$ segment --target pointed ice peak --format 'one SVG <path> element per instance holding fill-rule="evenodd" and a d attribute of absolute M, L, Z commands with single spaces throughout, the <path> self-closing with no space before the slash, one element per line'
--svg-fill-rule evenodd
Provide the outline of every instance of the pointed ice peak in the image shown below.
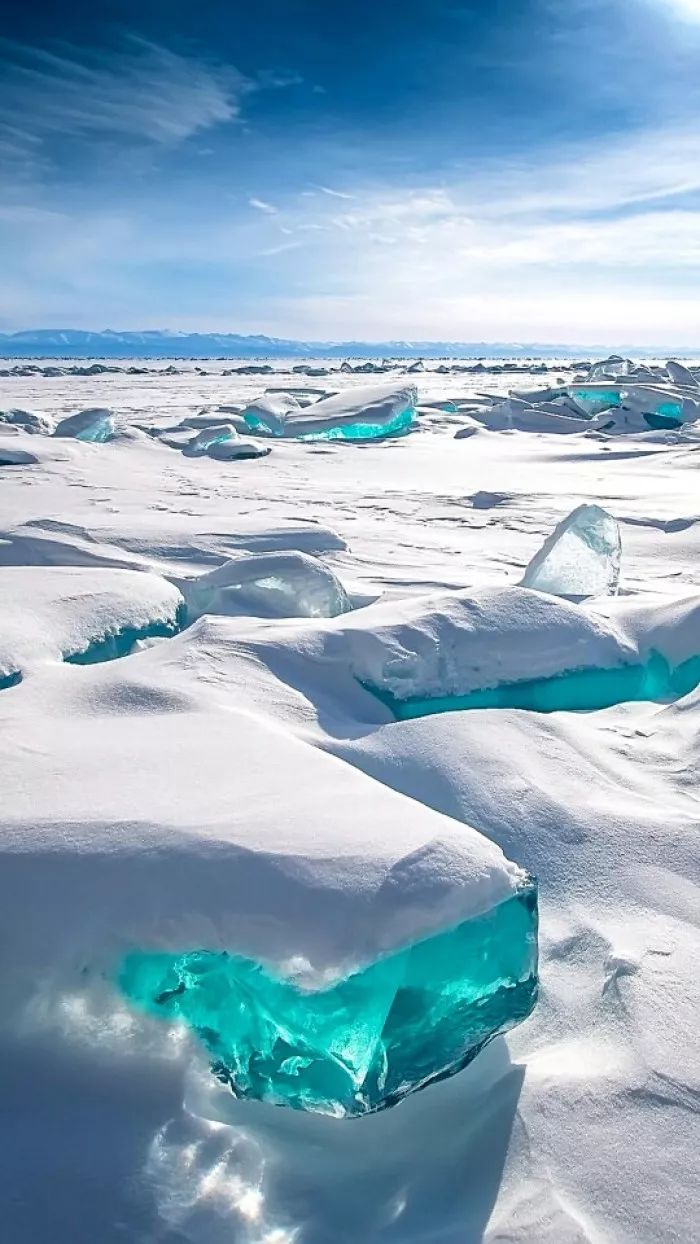
<path fill-rule="evenodd" d="M 621 540 L 618 521 L 604 509 L 596 505 L 583 504 L 566 517 L 555 529 L 529 564 L 521 582 L 522 586 L 560 597 L 579 598 L 617 594 L 619 584 L 621 563 Z"/>

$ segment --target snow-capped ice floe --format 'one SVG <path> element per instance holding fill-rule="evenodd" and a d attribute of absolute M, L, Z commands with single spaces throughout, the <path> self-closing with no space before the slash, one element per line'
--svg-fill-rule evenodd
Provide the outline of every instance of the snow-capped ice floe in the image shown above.
<path fill-rule="evenodd" d="M 558 525 L 528 565 L 521 586 L 561 597 L 581 598 L 616 594 L 619 586 L 621 563 L 621 540 L 619 526 L 616 519 L 601 507 L 594 505 L 581 505 L 563 520 Z"/>
<path fill-rule="evenodd" d="M 359 615 L 351 615 L 344 626 L 353 673 L 361 682 L 398 700 L 420 697 L 459 695 L 519 680 L 522 676 L 547 677 L 572 669 L 595 669 L 634 661 L 635 649 L 613 622 L 586 612 L 572 603 L 520 587 L 454 593 L 373 606 Z M 372 625 L 360 631 L 358 620 Z"/>
<path fill-rule="evenodd" d="M 240 413 L 249 429 L 259 435 L 302 440 L 372 440 L 406 434 L 414 426 L 417 391 L 413 383 L 399 386 L 382 384 L 349 389 L 305 407 L 287 405 L 281 400 L 261 399 Z"/>
<path fill-rule="evenodd" d="M 78 412 L 60 421 L 53 432 L 56 437 L 73 438 L 83 441 L 95 443 L 102 443 L 108 441 L 116 435 L 116 422 L 111 411 L 104 408 L 90 408 Z"/>
<path fill-rule="evenodd" d="M 10 467 L 17 466 L 36 465 L 38 461 L 37 455 L 27 449 L 19 448 L 9 437 L 0 439 L 0 467 Z"/>
<path fill-rule="evenodd" d="M 404 627 L 380 628 L 360 646 L 356 635 L 348 635 L 353 669 L 364 687 L 373 692 L 399 720 L 464 709 L 517 708 L 540 712 L 595 710 L 631 701 L 671 701 L 685 696 L 700 683 L 700 632 L 692 633 L 700 612 L 700 600 L 691 597 L 675 608 L 672 641 L 666 621 L 653 609 L 644 615 L 646 625 L 625 625 L 628 615 L 624 609 L 592 610 L 523 588 L 515 588 L 415 603 Z"/>
<path fill-rule="evenodd" d="M 0 411 L 0 423 L 19 428 L 27 433 L 34 434 L 50 435 L 54 432 L 56 425 L 55 420 L 46 413 L 30 411 L 19 408 L 13 408 L 6 411 Z"/>
<path fill-rule="evenodd" d="M 268 617 L 333 617 L 351 610 L 351 605 L 343 586 L 329 567 L 316 558 L 301 552 L 246 555 L 230 560 L 216 570 L 192 580 L 179 580 L 178 584 L 187 602 L 189 619 L 206 613 Z"/>
<path fill-rule="evenodd" d="M 0 677 L 23 673 L 48 660 L 68 660 L 76 663 L 105 661 L 125 654 L 141 638 L 174 635 L 183 623 L 184 601 L 176 586 L 155 575 L 126 570 L 13 566 L 5 566 L 0 571 Z"/>

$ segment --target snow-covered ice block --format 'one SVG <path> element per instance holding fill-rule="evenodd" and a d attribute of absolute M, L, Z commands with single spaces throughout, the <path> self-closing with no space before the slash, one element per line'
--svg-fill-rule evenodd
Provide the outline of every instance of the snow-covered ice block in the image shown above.
<path fill-rule="evenodd" d="M 54 431 L 56 426 L 54 418 L 43 412 L 35 412 L 17 408 L 13 408 L 0 413 L 0 422 L 20 429 L 31 434 L 51 435 Z"/>
<path fill-rule="evenodd" d="M 184 451 L 188 456 L 205 455 L 213 445 L 224 443 L 236 438 L 237 434 L 234 424 L 218 422 L 204 427 L 195 434 L 188 443 Z"/>
<path fill-rule="evenodd" d="M 215 570 L 194 580 L 180 580 L 179 585 L 186 599 L 190 619 L 206 613 L 271 617 L 333 617 L 349 611 L 351 606 L 344 588 L 331 569 L 320 560 L 301 552 L 252 555 L 230 560 Z"/>
<path fill-rule="evenodd" d="M 34 453 L 27 450 L 18 448 L 14 442 L 8 437 L 4 437 L 0 443 L 0 467 L 10 467 L 28 465 L 35 465 L 38 461 L 37 457 Z"/>
<path fill-rule="evenodd" d="M 601 595 L 615 595 L 618 589 L 621 565 L 621 541 L 618 523 L 608 512 L 596 505 L 581 505 L 563 520 L 558 525 L 529 564 L 522 580 L 522 586 L 561 597 L 583 598 Z"/>
<path fill-rule="evenodd" d="M 53 434 L 58 437 L 73 438 L 86 442 L 101 443 L 108 441 L 115 435 L 116 427 L 114 416 L 109 409 L 101 408 L 89 408 L 81 411 L 60 421 Z"/>
<path fill-rule="evenodd" d="M 348 389 L 331 397 L 322 399 L 310 406 L 275 413 L 274 418 L 263 411 L 260 402 L 241 413 L 251 430 L 261 434 L 301 440 L 368 440 L 405 434 L 414 426 L 417 391 L 414 384 L 393 385 L 389 387 L 384 383 Z"/>
<path fill-rule="evenodd" d="M 42 661 L 65 659 L 79 663 L 104 661 L 125 654 L 138 639 L 154 635 L 172 635 L 179 630 L 184 619 L 184 601 L 176 586 L 153 574 L 118 569 L 35 566 L 7 566 L 0 569 L 0 597 L 3 603 L 0 615 L 0 677 L 30 669 Z"/>
<path fill-rule="evenodd" d="M 290 412 L 299 408 L 299 403 L 291 395 L 286 394 L 278 396 L 265 394 L 251 403 L 240 411 L 239 417 L 248 429 L 260 435 L 283 436 L 286 419 Z"/>
<path fill-rule="evenodd" d="M 510 587 L 376 604 L 341 621 L 353 676 L 366 687 L 394 700 L 462 695 L 529 678 L 548 678 L 571 670 L 609 668 L 635 662 L 639 653 L 612 618 L 590 614 L 571 602 L 522 587 Z"/>
<path fill-rule="evenodd" d="M 248 437 L 238 436 L 228 440 L 217 441 L 210 446 L 207 452 L 207 456 L 218 461 L 233 461 L 265 457 L 271 453 L 271 446 L 259 443 Z"/>
<path fill-rule="evenodd" d="M 5 997 L 4 1030 L 19 1034 L 30 1002 L 56 1014 L 65 997 L 85 998 L 98 981 L 104 1022 L 123 1009 L 115 989 L 105 992 L 104 979 L 120 983 L 131 1000 L 167 1018 L 184 1020 L 209 1050 L 214 1072 L 242 1094 L 339 1115 L 379 1108 L 463 1066 L 492 1036 L 524 1018 L 535 1002 L 537 961 L 535 888 L 526 873 L 479 833 L 393 791 L 224 697 L 226 678 L 240 662 L 231 648 L 211 646 L 214 628 L 198 623 L 184 635 L 126 662 L 86 670 L 78 681 L 54 678 L 6 695 L 15 716 L 3 764 L 4 803 L 0 902 L 6 927 L 21 930 L 30 904 L 33 918 L 14 966 L 12 1003 Z M 56 901 L 33 902 L 39 873 L 43 893 L 61 895 Z M 202 681 L 191 665 L 198 652 L 210 672 Z M 32 783 L 22 782 L 28 746 L 32 756 Z M 167 1051 L 170 1030 L 152 1036 Z M 224 679 L 212 695 L 217 669 Z"/>

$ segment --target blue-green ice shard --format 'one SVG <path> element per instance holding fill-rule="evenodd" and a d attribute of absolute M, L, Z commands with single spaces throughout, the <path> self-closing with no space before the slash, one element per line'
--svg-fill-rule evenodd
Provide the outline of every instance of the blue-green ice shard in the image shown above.
<path fill-rule="evenodd" d="M 700 684 L 700 656 L 693 657 L 673 668 L 659 652 L 653 652 L 646 663 L 624 665 L 607 669 L 586 669 L 570 671 L 551 677 L 507 683 L 458 695 L 399 699 L 385 689 L 368 687 L 393 713 L 398 720 L 407 720 L 446 712 L 473 709 L 519 709 L 545 713 L 564 711 L 596 711 L 626 702 L 670 702 L 687 695 Z"/>
<path fill-rule="evenodd" d="M 246 957 L 202 950 L 179 954 L 131 952 L 120 965 L 118 983 L 131 1004 L 170 1021 L 181 1020 L 195 1031 L 213 1058 L 212 1071 L 240 1097 L 338 1116 L 360 1115 L 393 1105 L 408 1094 L 458 1072 L 472 1060 L 489 1040 L 513 1027 L 531 1012 L 537 997 L 537 884 L 529 879 L 514 896 L 484 914 L 392 954 L 318 992 L 305 992 Z"/>

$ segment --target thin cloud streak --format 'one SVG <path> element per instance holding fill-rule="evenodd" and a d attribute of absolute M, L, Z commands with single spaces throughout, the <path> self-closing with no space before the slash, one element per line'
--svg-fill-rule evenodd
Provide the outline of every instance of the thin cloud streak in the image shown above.
<path fill-rule="evenodd" d="M 75 137 L 87 139 L 110 135 L 167 146 L 177 145 L 199 131 L 238 119 L 242 97 L 255 87 L 234 68 L 186 57 L 142 38 L 128 37 L 120 51 L 108 56 L 75 47 L 67 47 L 62 54 L 5 43 L 5 52 L 10 54 L 0 108 L 0 140 L 25 150 L 58 138 Z"/>

